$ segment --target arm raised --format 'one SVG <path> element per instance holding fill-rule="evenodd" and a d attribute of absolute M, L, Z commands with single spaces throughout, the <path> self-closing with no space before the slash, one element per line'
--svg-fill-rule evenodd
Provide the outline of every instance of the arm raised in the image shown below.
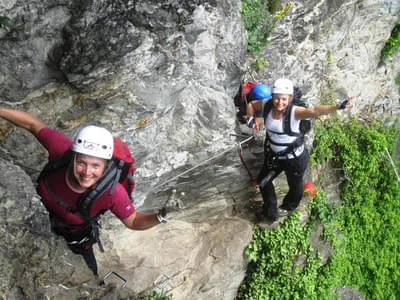
<path fill-rule="evenodd" d="M 0 117 L 15 125 L 16 126 L 23 128 L 31 132 L 32 134 L 37 135 L 42 128 L 46 127 L 46 124 L 45 124 L 40 120 L 33 115 L 24 111 L 8 108 L 0 107 Z"/>
<path fill-rule="evenodd" d="M 297 107 L 295 113 L 295 118 L 298 120 L 310 118 L 314 118 L 318 117 L 322 115 L 327 115 L 336 111 L 340 109 L 351 108 L 352 106 L 352 101 L 356 98 L 354 97 L 350 97 L 346 100 L 344 100 L 338 105 L 320 105 L 308 108 L 301 107 Z"/>

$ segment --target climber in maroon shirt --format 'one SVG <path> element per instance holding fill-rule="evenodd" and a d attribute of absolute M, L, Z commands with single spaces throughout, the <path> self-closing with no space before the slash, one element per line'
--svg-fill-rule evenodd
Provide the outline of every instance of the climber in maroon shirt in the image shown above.
<path fill-rule="evenodd" d="M 92 227 L 81 215 L 76 213 L 78 202 L 81 196 L 98 182 L 105 172 L 113 154 L 113 136 L 106 129 L 95 126 L 89 126 L 80 130 L 73 141 L 61 132 L 51 129 L 33 115 L 23 111 L 0 107 L 0 117 L 19 127 L 26 129 L 32 133 L 48 152 L 50 161 L 55 159 L 67 151 L 72 149 L 73 155 L 68 167 L 60 170 L 43 180 L 39 180 L 37 190 L 43 203 L 49 212 L 53 231 L 65 238 L 72 251 L 83 256 L 89 268 L 97 276 L 97 264 L 92 247 L 97 241 L 93 236 Z M 90 216 L 96 216 L 109 210 L 129 228 L 135 230 L 144 230 L 161 223 L 166 223 L 165 208 L 156 213 L 143 213 L 136 211 L 127 192 L 123 186 L 118 183 L 113 193 L 104 193 L 98 197 L 90 208 Z"/>

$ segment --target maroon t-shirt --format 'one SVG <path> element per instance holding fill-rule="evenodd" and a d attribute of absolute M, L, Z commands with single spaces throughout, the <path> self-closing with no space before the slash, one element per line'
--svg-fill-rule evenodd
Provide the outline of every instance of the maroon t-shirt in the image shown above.
<path fill-rule="evenodd" d="M 66 170 L 61 170 L 55 174 L 46 178 L 47 183 L 51 188 L 51 193 L 46 187 L 43 180 L 39 182 L 37 190 L 46 208 L 56 216 L 58 220 L 67 224 L 81 224 L 85 222 L 82 217 L 69 211 L 68 209 L 59 204 L 59 203 L 52 194 L 53 193 L 62 199 L 63 202 L 67 203 L 69 207 L 75 210 L 77 205 L 78 200 L 81 195 L 69 187 L 66 182 Z M 127 218 L 136 211 L 125 189 L 121 184 L 117 184 L 115 192 L 111 195 L 107 191 L 95 201 L 90 210 L 91 215 L 94 216 L 103 211 L 110 210 L 117 217 L 122 220 Z M 73 141 L 61 132 L 46 127 L 40 130 L 36 137 L 41 144 L 46 148 L 49 154 L 49 159 L 53 160 L 71 148 Z"/>

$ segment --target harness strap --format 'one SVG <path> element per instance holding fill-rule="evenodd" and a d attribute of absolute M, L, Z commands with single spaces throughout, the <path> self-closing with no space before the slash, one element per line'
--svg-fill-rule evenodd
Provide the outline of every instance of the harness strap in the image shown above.
<path fill-rule="evenodd" d="M 88 236 L 83 237 L 80 241 L 74 241 L 66 242 L 70 245 L 80 245 L 86 242 L 90 241 L 90 235 L 94 235 L 93 236 L 101 252 L 104 252 L 104 249 L 100 239 L 99 229 L 101 226 L 98 220 L 100 216 L 91 217 L 89 212 L 84 215 L 81 212 L 80 214 L 84 219 L 90 222 L 91 230 Z M 50 186 L 47 180 L 43 179 L 46 188 L 50 194 L 54 197 L 59 204 L 65 208 L 70 212 L 75 213 L 69 205 L 60 197 L 56 194 Z M 51 228 L 54 229 L 55 227 L 70 228 L 77 228 L 83 225 L 82 224 L 78 225 L 74 225 L 67 224 L 64 226 L 55 226 L 54 218 L 55 214 L 50 211 L 50 220 Z"/>
<path fill-rule="evenodd" d="M 295 152 L 296 149 L 304 144 L 304 138 L 301 136 L 299 136 L 295 141 L 289 144 L 287 144 L 287 148 L 286 149 L 279 152 L 273 152 L 272 150 L 268 151 L 271 152 L 274 157 L 277 157 L 284 156 L 290 153 L 293 154 L 294 157 L 296 157 Z M 265 144 L 265 147 L 269 147 L 268 148 L 271 149 L 269 145 L 272 142 L 268 139 Z M 274 145 L 278 145 L 276 144 L 274 143 Z"/>
<path fill-rule="evenodd" d="M 44 179 L 43 181 L 45 186 L 47 190 L 53 198 L 55 198 L 59 205 L 63 206 L 65 208 L 70 212 L 73 212 L 72 208 L 60 197 L 56 194 L 50 186 L 47 180 L 48 179 Z"/>
<path fill-rule="evenodd" d="M 108 170 L 99 181 L 99 182 L 95 188 L 91 190 L 83 196 L 81 202 L 79 203 L 80 209 L 81 210 L 79 210 L 81 214 L 87 214 L 82 217 L 86 218 L 90 218 L 90 213 L 89 211 L 91 206 L 95 200 L 99 197 L 107 190 L 114 179 L 117 173 L 117 167 L 116 169 L 115 164 L 112 160 L 110 168 Z"/>
<path fill-rule="evenodd" d="M 290 120 L 291 114 L 293 107 L 292 102 L 288 107 L 283 118 L 283 132 L 269 131 L 279 135 L 284 135 L 284 134 L 295 137 L 297 138 L 291 143 L 280 143 L 272 142 L 269 138 L 267 129 L 266 133 L 265 146 L 265 151 L 270 143 L 279 146 L 287 146 L 286 149 L 277 153 L 274 153 L 276 157 L 287 155 L 289 153 L 293 154 L 294 157 L 296 157 L 295 153 L 295 149 L 301 146 L 304 142 L 304 135 L 300 132 L 293 132 L 290 125 Z M 268 101 L 263 108 L 263 116 L 265 120 L 272 109 L 272 101 Z"/>
<path fill-rule="evenodd" d="M 130 198 L 132 198 L 132 195 L 131 194 L 133 189 L 134 183 L 134 172 L 131 172 L 131 173 L 127 175 L 127 185 L 129 193 L 128 193 Z"/>
<path fill-rule="evenodd" d="M 274 168 L 276 167 L 275 162 L 279 157 L 286 155 L 290 153 L 295 157 L 297 157 L 295 153 L 295 149 L 299 147 L 299 146 L 294 143 L 290 145 L 284 150 L 277 153 L 273 152 L 270 147 L 268 142 L 267 140 L 264 146 L 265 146 L 265 152 L 264 163 L 270 170 L 267 175 L 260 180 L 260 188 L 263 189 L 268 182 L 273 178 L 275 177 L 276 173 L 275 169 Z M 301 147 L 302 143 L 300 143 Z"/>
<path fill-rule="evenodd" d="M 285 129 L 284 132 L 280 132 L 272 130 L 268 130 L 269 132 L 279 135 L 287 135 L 295 137 L 299 137 L 303 136 L 303 134 L 299 132 L 295 132 L 291 131 L 292 132 L 287 132 Z"/>
<path fill-rule="evenodd" d="M 85 237 L 78 241 L 72 241 L 66 243 L 69 245 L 80 245 L 91 240 L 90 239 L 87 235 L 86 237 Z"/>
<path fill-rule="evenodd" d="M 110 194 L 113 194 L 115 191 L 117 184 L 119 181 L 123 168 L 125 164 L 123 160 L 120 160 L 118 166 L 117 165 L 117 170 L 115 175 L 114 180 L 112 184 L 112 188 L 111 189 Z"/>
<path fill-rule="evenodd" d="M 101 227 L 100 223 L 99 223 L 97 218 L 93 218 L 93 220 L 91 222 L 92 228 L 92 232 L 96 242 L 98 245 L 100 251 L 103 252 L 104 252 L 104 249 L 100 239 L 99 227 L 100 229 Z"/>

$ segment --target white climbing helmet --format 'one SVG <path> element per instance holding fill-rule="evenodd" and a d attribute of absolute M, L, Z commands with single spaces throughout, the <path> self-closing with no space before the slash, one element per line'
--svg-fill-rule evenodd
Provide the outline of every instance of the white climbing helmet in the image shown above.
<path fill-rule="evenodd" d="M 273 91 L 272 89 L 273 94 L 282 94 L 293 95 L 294 89 L 292 81 L 288 79 L 284 78 L 280 78 L 275 81 L 273 87 Z"/>
<path fill-rule="evenodd" d="M 83 128 L 77 134 L 74 140 L 72 148 L 74 152 L 92 156 L 109 160 L 112 158 L 114 146 L 113 136 L 109 131 L 104 128 L 91 125 Z"/>

